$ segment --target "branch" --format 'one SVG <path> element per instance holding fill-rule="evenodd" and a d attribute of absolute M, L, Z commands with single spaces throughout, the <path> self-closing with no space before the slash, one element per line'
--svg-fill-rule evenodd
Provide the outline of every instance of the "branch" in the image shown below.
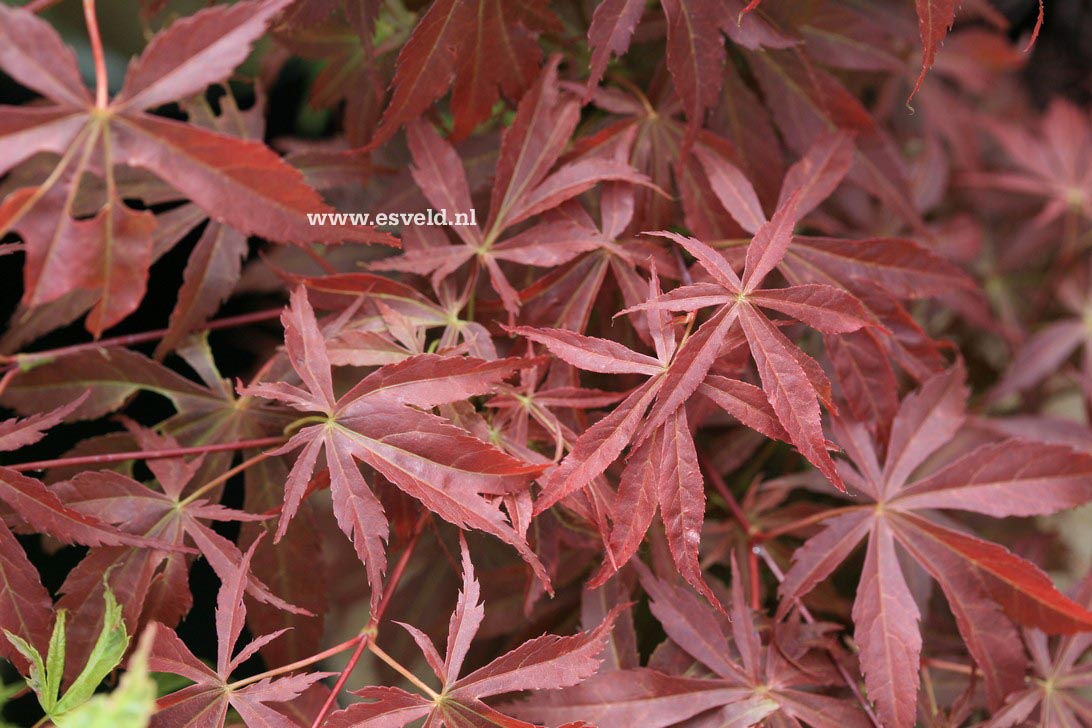
<path fill-rule="evenodd" d="M 33 470 L 42 470 L 47 468 L 103 464 L 133 460 L 150 460 L 182 457 L 184 456 L 271 446 L 283 444 L 286 440 L 283 435 L 227 443 L 171 448 L 153 451 L 133 451 L 61 458 L 14 464 L 6 467 L 17 472 L 23 472 Z"/>
<path fill-rule="evenodd" d="M 395 566 L 385 588 L 379 604 L 369 621 L 358 637 L 359 642 L 356 649 L 343 669 L 313 723 L 311 728 L 319 728 L 334 705 L 338 695 L 370 642 L 376 635 L 379 623 L 404 573 L 409 560 L 418 542 L 425 525 L 429 520 L 430 512 L 425 510 L 418 519 L 411 538 Z"/>

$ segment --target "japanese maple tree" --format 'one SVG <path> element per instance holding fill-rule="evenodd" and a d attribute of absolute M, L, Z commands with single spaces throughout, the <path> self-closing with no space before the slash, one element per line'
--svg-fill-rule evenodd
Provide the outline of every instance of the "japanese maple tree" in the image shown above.
<path fill-rule="evenodd" d="M 1092 113 L 1073 88 L 1029 89 L 1021 70 L 1051 48 L 1055 3 L 934 0 L 226 0 L 194 4 L 171 0 L 0 0 L 0 454 L 0 725 L 155 727 L 849 728 L 1078 727 L 1092 722 L 1092 587 L 1087 536 L 1092 484 Z"/>

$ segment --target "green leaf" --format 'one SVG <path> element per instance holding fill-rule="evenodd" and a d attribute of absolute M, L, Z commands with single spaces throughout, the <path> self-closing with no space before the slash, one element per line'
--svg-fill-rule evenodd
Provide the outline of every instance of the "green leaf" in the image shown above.
<path fill-rule="evenodd" d="M 64 671 L 66 647 L 66 609 L 57 610 L 56 617 L 47 652 L 45 668 L 45 697 L 42 704 L 47 713 L 51 713 L 57 704 L 60 694 L 60 689 Z"/>
<path fill-rule="evenodd" d="M 48 697 L 43 695 L 46 685 L 46 669 L 41 656 L 37 649 L 20 637 L 4 628 L 4 633 L 8 640 L 30 663 L 30 674 L 26 679 L 27 684 L 39 697 L 39 701 L 44 707 L 46 702 L 51 702 Z"/>
<path fill-rule="evenodd" d="M 106 606 L 102 629 L 84 667 L 63 696 L 59 698 L 61 684 L 64 674 L 66 643 L 65 635 L 66 610 L 58 610 L 49 644 L 47 656 L 44 662 L 37 649 L 21 638 L 4 629 L 5 636 L 30 663 L 30 674 L 26 679 L 27 684 L 35 692 L 44 711 L 60 726 L 59 719 L 88 702 L 103 679 L 120 664 L 129 644 L 129 639 L 122 617 L 122 608 L 108 587 L 103 593 Z"/>
<path fill-rule="evenodd" d="M 118 687 L 113 693 L 95 696 L 78 707 L 55 719 L 57 728 L 146 728 L 155 709 L 156 684 L 149 674 L 147 664 L 154 628 L 146 631 L 129 662 L 128 669 L 121 679 Z"/>
<path fill-rule="evenodd" d="M 61 715 L 76 708 L 91 698 L 100 682 L 121 662 L 129 643 L 129 638 L 122 617 L 122 609 L 108 588 L 104 593 L 106 605 L 103 627 L 83 669 L 56 706 L 54 715 Z"/>

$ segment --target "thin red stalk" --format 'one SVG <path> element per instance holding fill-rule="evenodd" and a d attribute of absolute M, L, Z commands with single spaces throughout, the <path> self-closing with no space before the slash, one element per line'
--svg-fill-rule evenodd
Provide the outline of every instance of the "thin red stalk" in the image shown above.
<path fill-rule="evenodd" d="M 762 541 L 771 540 L 775 538 L 821 522 L 838 515 L 860 509 L 864 506 L 854 505 L 825 510 L 769 530 L 762 532 L 759 537 Z"/>
<path fill-rule="evenodd" d="M 319 728 L 334 705 L 349 676 L 367 648 L 369 641 L 373 638 L 384 613 L 403 575 L 425 525 L 429 518 L 429 511 L 422 513 L 417 522 L 412 536 L 391 573 L 379 603 L 368 624 L 357 638 L 358 644 L 320 710 L 313 723 L 311 728 Z"/>
<path fill-rule="evenodd" d="M 759 538 L 760 531 L 753 526 L 740 505 L 710 461 L 704 454 L 699 454 L 699 460 L 701 467 L 712 482 L 715 488 L 725 501 L 733 515 L 750 539 Z"/>
<path fill-rule="evenodd" d="M 2 395 L 6 390 L 8 386 L 19 370 L 16 368 L 11 368 L 3 374 L 2 378 L 0 378 L 0 395 Z"/>
<path fill-rule="evenodd" d="M 948 672 L 966 675 L 970 675 L 974 674 L 976 670 L 975 666 L 934 658 L 924 657 L 921 659 L 922 665 Z"/>
<path fill-rule="evenodd" d="M 861 692 L 857 683 L 852 677 L 837 653 L 833 648 L 827 647 L 827 653 L 847 686 L 851 691 L 871 721 L 875 728 L 883 728 L 883 725 L 869 703 Z M 759 546 L 754 549 L 762 558 L 779 583 L 784 581 L 784 574 L 777 564 L 764 548 Z M 796 604 L 802 617 L 810 624 L 815 624 L 815 619 L 800 599 L 796 599 Z"/>
<path fill-rule="evenodd" d="M 405 679 L 426 694 L 434 701 L 440 699 L 440 694 L 435 691 L 420 679 L 412 672 L 383 650 L 372 640 L 367 643 L 367 647 L 370 651 L 398 673 Z"/>
<path fill-rule="evenodd" d="M 317 251 L 312 246 L 302 246 L 300 249 L 327 274 L 337 274 L 339 271 Z"/>
<path fill-rule="evenodd" d="M 0 361 L 31 362 L 38 359 L 54 359 L 88 350 L 119 346 L 131 346 L 161 340 L 168 332 L 167 328 L 150 331 L 124 335 L 48 350 L 10 355 L 0 355 Z M 207 323 L 202 330 L 209 331 L 235 327 L 275 319 L 280 316 L 282 309 L 276 308 L 220 319 Z"/>
<path fill-rule="evenodd" d="M 61 458 L 14 464 L 7 467 L 18 472 L 58 467 L 104 464 L 129 460 L 148 460 L 180 457 L 184 456 L 270 446 L 282 444 L 287 439 L 281 435 L 227 443 L 221 443 L 197 446 L 171 448 L 154 451 L 133 451 Z"/>
<path fill-rule="evenodd" d="M 761 607 L 759 596 L 760 585 L 758 557 L 756 547 L 750 546 L 748 549 L 748 557 L 750 577 L 751 607 L 755 612 L 760 611 Z"/>
<path fill-rule="evenodd" d="M 277 449 L 263 451 L 247 459 L 197 488 L 180 502 L 180 506 L 184 506 L 192 502 L 212 489 L 259 462 L 273 455 Z M 277 512 L 281 511 L 278 507 Z"/>
<path fill-rule="evenodd" d="M 699 454 L 699 462 L 716 489 L 725 501 L 733 515 L 747 536 L 748 554 L 748 564 L 750 575 L 751 607 L 757 612 L 760 608 L 760 585 L 758 569 L 758 559 L 755 544 L 762 539 L 763 535 L 751 522 L 741 506 L 713 465 L 704 454 Z"/>
<path fill-rule="evenodd" d="M 108 105 L 108 78 L 106 68 L 104 51 L 96 14 L 95 0 L 83 0 L 83 9 L 94 62 L 96 82 L 96 108 L 105 109 Z"/>
<path fill-rule="evenodd" d="M 269 371 L 273 367 L 277 360 L 275 356 L 273 356 L 266 360 L 265 362 L 252 377 L 250 381 L 250 386 L 253 386 L 262 380 L 262 379 Z"/>
<path fill-rule="evenodd" d="M 30 13 L 39 13 L 59 3 L 62 0 L 33 0 L 22 7 Z"/>
<path fill-rule="evenodd" d="M 361 640 L 360 636 L 356 636 L 324 651 L 298 661 L 242 679 L 227 686 L 228 691 L 237 690 L 261 680 L 292 672 L 309 666 L 340 653 L 357 644 Z"/>

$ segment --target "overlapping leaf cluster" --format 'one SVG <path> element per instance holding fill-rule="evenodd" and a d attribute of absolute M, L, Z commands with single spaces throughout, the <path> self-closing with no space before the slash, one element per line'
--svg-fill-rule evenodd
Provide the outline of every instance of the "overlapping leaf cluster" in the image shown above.
<path fill-rule="evenodd" d="M 65 725 L 174 726 L 651 726 L 1076 726 L 1090 722 L 1092 604 L 1087 562 L 1063 547 L 1092 497 L 1092 293 L 1092 126 L 1088 111 L 1061 99 L 1037 115 L 1012 72 L 1025 61 L 1002 14 L 986 3 L 741 0 L 431 0 L 243 0 L 186 14 L 167 1 L 139 3 L 148 42 L 112 87 L 98 26 L 115 9 L 84 0 L 90 64 L 31 6 L 0 5 L 0 70 L 35 100 L 0 108 L 0 263 L 13 272 L 11 313 L 0 344 L 0 451 L 0 528 L 0 652 L 16 681 L 10 709 Z M 442 210 L 448 224 L 376 229 L 337 212 L 417 213 Z M 265 137 L 269 113 L 324 118 L 322 138 Z M 284 111 L 274 91 L 303 68 L 312 109 Z M 144 313 L 160 320 L 156 332 L 129 328 Z M 156 261 L 187 259 L 180 280 Z M 153 704 L 148 670 L 165 674 Z M 204 618 L 214 646 L 192 637 Z"/>

